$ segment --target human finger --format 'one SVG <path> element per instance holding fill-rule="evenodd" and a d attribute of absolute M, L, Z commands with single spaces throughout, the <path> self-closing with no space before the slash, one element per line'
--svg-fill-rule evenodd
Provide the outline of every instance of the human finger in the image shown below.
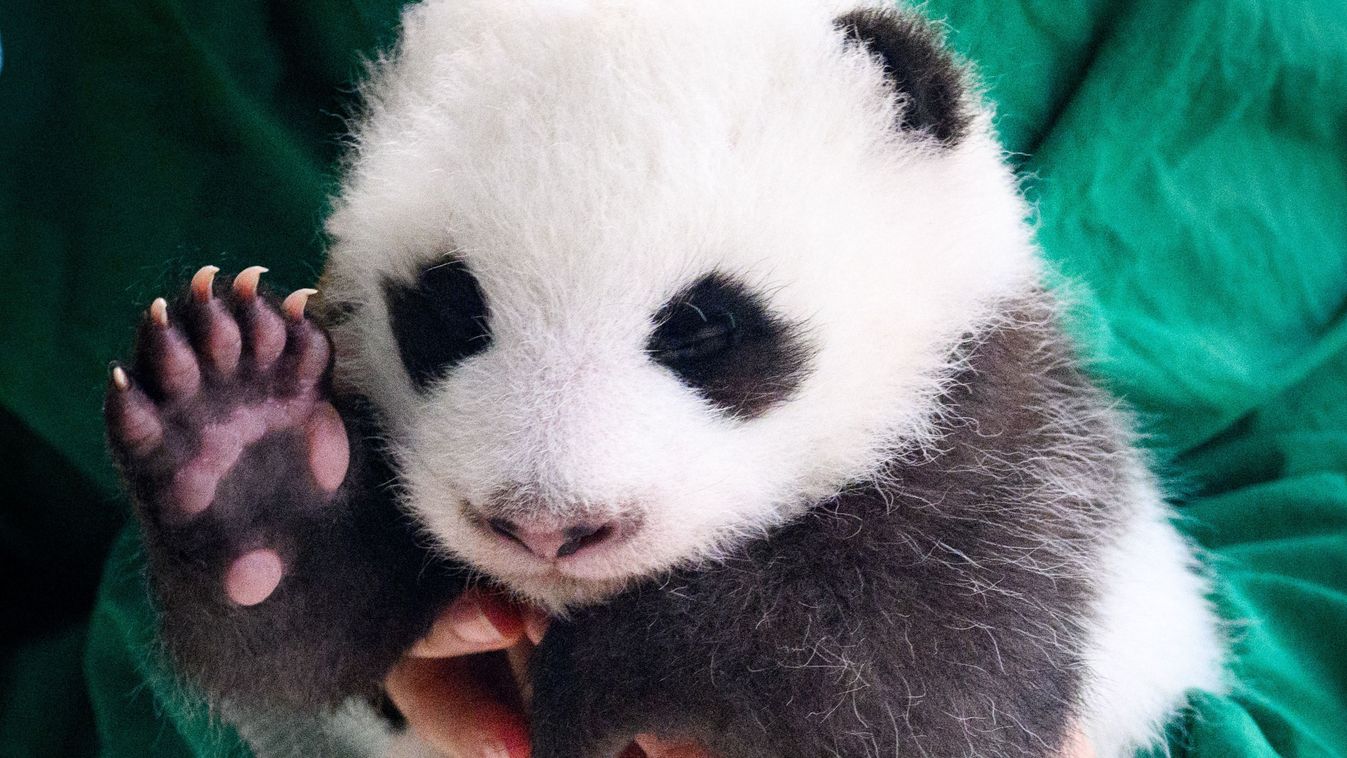
<path fill-rule="evenodd" d="M 447 658 L 508 648 L 518 642 L 524 631 L 523 613 L 520 608 L 498 596 L 476 590 L 469 590 L 459 597 L 437 618 L 428 634 L 408 651 L 407 656 L 418 658 Z"/>
<path fill-rule="evenodd" d="M 528 607 L 523 612 L 523 619 L 525 634 L 534 646 L 539 645 L 550 623 L 550 617 L 543 611 L 535 607 Z"/>
<path fill-rule="evenodd" d="M 530 754 L 528 725 L 516 704 L 509 702 L 502 692 L 499 655 L 471 655 L 452 658 L 404 658 L 385 680 L 386 691 L 415 734 L 434 748 L 453 758 L 527 758 Z"/>

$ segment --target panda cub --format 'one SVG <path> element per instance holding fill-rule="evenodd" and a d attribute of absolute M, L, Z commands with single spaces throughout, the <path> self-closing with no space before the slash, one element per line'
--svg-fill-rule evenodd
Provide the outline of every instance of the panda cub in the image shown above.
<path fill-rule="evenodd" d="M 253 267 L 226 280 L 205 267 L 178 300 L 150 305 L 130 365 L 113 367 L 106 408 L 110 438 L 142 522 L 162 641 L 176 668 L 264 753 L 280 744 L 324 754 L 299 731 L 363 733 L 362 751 L 383 752 L 410 738 L 375 724 L 368 701 L 391 666 L 465 586 L 488 583 L 548 609 L 556 617 L 530 668 L 533 758 L 615 757 L 638 732 L 691 740 L 726 758 L 849 756 L 1057 756 L 1082 735 L 1105 757 L 1153 744 L 1190 689 L 1221 687 L 1221 642 L 1202 578 L 1114 401 L 1089 382 L 1059 329 L 1057 307 L 1044 289 L 1027 210 L 968 74 L 917 16 L 895 9 L 816 0 L 429 0 L 406 10 L 399 46 L 377 65 L 327 229 L 332 245 L 320 288 L 271 297 Z"/>

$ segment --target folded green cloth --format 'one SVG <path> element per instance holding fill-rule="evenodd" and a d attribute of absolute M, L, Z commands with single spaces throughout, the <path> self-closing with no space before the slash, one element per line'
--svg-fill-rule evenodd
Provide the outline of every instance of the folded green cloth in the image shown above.
<path fill-rule="evenodd" d="M 1211 553 L 1234 651 L 1230 694 L 1198 696 L 1168 746 L 1180 755 L 1347 755 L 1347 6 L 1339 0 L 1079 0 L 927 0 L 925 11 L 948 24 L 953 44 L 976 66 L 999 110 L 998 124 L 1041 214 L 1040 239 L 1073 303 L 1073 326 L 1101 377 L 1138 409 L 1192 535 Z M 137 314 L 148 300 L 206 262 L 233 268 L 264 262 L 281 285 L 308 284 L 322 263 L 319 228 L 361 59 L 391 40 L 400 4 L 391 0 L 300 0 L 217 4 L 162 0 L 0 2 L 5 61 L 0 76 L 0 252 L 0 427 L 6 455 L 0 534 L 9 575 L 29 577 L 12 603 L 0 693 L 0 755 L 246 755 L 230 729 L 217 728 L 155 663 L 136 534 L 126 529 L 114 545 L 88 629 L 82 607 L 107 541 L 124 515 L 102 447 L 99 408 L 106 362 L 127 348 Z"/>

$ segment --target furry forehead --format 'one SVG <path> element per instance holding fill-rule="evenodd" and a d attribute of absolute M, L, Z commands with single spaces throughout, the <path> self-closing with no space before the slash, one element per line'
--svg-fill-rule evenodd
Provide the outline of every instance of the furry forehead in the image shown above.
<path fill-rule="evenodd" d="M 829 203 L 854 206 L 854 214 L 888 214 L 897 206 L 921 207 L 932 184 L 950 185 L 949 160 L 932 162 L 930 144 L 892 129 L 901 102 L 865 50 L 844 43 L 834 21 L 843 8 L 819 0 L 753 1 L 711 4 L 691 1 L 595 2 L 430 2 L 409 11 L 400 45 L 366 89 L 367 110 L 329 230 L 336 241 L 334 264 L 356 280 L 375 281 L 381 276 L 408 277 L 431 256 L 463 250 L 480 278 L 515 281 L 539 269 L 555 279 L 561 266 L 572 262 L 588 281 L 600 269 L 625 286 L 656 281 L 664 297 L 713 263 L 747 270 L 834 231 L 813 221 Z M 926 247 L 952 247 L 933 234 Z M 970 195 L 987 194 L 970 181 Z"/>

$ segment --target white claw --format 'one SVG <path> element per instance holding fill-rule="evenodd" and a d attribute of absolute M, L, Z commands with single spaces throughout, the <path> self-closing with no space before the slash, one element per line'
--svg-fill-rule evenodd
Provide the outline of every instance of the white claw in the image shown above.
<path fill-rule="evenodd" d="M 207 302 L 212 298 L 214 277 L 221 269 L 212 265 L 207 265 L 198 270 L 191 280 L 190 288 L 195 299 L 199 302 Z"/>
<path fill-rule="evenodd" d="M 149 309 L 149 314 L 152 322 L 158 326 L 163 327 L 167 327 L 169 323 L 168 319 L 167 304 L 166 300 L 162 297 L 154 299 Z"/>
<path fill-rule="evenodd" d="M 283 302 L 281 308 L 285 315 L 290 319 L 297 322 L 303 320 L 305 308 L 308 300 L 311 296 L 317 294 L 318 290 L 305 288 L 297 290 L 288 295 Z"/>
<path fill-rule="evenodd" d="M 120 392 L 126 392 L 130 387 L 130 382 L 129 378 L 124 370 L 121 366 L 113 366 L 111 373 L 111 380 L 114 387 Z"/>
<path fill-rule="evenodd" d="M 233 290 L 239 297 L 250 299 L 256 296 L 261 275 L 268 272 L 267 268 L 260 266 L 252 266 L 241 271 L 235 278 L 233 282 Z"/>

